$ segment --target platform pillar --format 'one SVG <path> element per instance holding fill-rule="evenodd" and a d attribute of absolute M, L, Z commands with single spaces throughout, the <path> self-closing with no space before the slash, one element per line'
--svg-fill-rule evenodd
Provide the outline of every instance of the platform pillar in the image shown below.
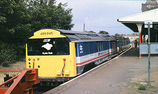
<path fill-rule="evenodd" d="M 140 42 L 142 42 L 141 37 L 142 27 L 142 23 L 137 23 L 139 24 L 136 24 L 138 28 L 139 36 L 139 45 L 142 43 Z M 140 58 L 142 58 L 142 54 L 140 54 L 140 52 L 139 50 L 139 57 Z M 140 46 L 139 47 L 139 49 L 140 51 Z"/>

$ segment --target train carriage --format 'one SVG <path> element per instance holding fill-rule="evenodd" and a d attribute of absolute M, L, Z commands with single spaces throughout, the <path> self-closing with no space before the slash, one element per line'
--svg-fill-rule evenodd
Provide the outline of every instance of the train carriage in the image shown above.
<path fill-rule="evenodd" d="M 93 33 L 79 32 L 65 30 L 61 30 L 57 29 L 58 30 L 48 29 L 43 29 L 33 33 L 35 34 L 31 37 L 30 37 L 26 45 L 26 67 L 29 68 L 38 68 L 40 81 L 41 81 L 62 82 L 72 77 L 74 77 L 82 73 L 83 71 L 86 67 L 85 66 L 89 64 L 93 64 L 97 65 L 106 60 L 113 55 L 117 53 L 117 41 L 114 37 L 107 35 L 101 35 Z"/>
<path fill-rule="evenodd" d="M 96 37 L 95 40 L 83 41 L 74 43 L 76 44 L 76 59 L 77 71 L 78 69 L 77 73 L 79 74 L 83 72 L 85 66 L 90 63 L 95 63 L 93 64 L 97 65 L 104 61 L 108 58 L 108 46 L 107 48 L 108 44 L 108 40 L 104 39 L 104 40 L 97 35 L 93 34 L 92 35 L 94 36 L 90 38 Z"/>

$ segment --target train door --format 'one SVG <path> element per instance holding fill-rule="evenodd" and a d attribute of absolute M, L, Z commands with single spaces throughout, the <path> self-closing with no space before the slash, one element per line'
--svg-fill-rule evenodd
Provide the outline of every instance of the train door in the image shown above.
<path fill-rule="evenodd" d="M 120 48 L 119 41 L 120 40 L 117 40 L 117 52 L 118 54 L 120 49 L 119 46 Z"/>
<path fill-rule="evenodd" d="M 119 48 L 121 52 L 122 50 L 122 40 L 119 40 Z"/>
<path fill-rule="evenodd" d="M 111 44 L 112 48 L 111 46 L 112 52 L 111 51 L 112 54 L 116 53 L 117 49 L 117 45 L 116 41 L 112 41 Z"/>
<path fill-rule="evenodd" d="M 111 47 L 111 41 L 108 41 L 107 45 L 108 43 L 108 54 L 109 52 L 108 56 L 109 60 L 111 57 L 111 53 L 112 47 L 111 49 L 112 45 Z"/>

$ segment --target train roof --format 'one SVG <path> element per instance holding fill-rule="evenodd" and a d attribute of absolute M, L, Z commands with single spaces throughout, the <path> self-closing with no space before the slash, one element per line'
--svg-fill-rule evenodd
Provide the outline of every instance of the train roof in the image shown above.
<path fill-rule="evenodd" d="M 116 38 L 107 34 L 97 34 L 100 36 L 104 38 L 108 38 L 108 40 L 116 40 Z"/>
<path fill-rule="evenodd" d="M 118 40 L 123 40 L 124 37 L 120 36 L 113 36 Z"/>
<path fill-rule="evenodd" d="M 71 41 L 76 42 L 91 41 L 101 41 L 110 40 L 110 36 L 105 34 L 101 34 L 91 33 L 84 32 L 72 31 L 66 30 L 56 29 L 62 33 L 60 34 L 67 36 L 70 40 Z"/>
<path fill-rule="evenodd" d="M 46 38 L 50 38 L 52 37 L 56 38 L 61 37 L 66 37 L 72 42 L 82 42 L 97 41 L 108 41 L 115 40 L 117 39 L 113 36 L 111 36 L 107 34 L 102 34 L 90 33 L 84 32 L 72 31 L 68 30 L 56 29 L 43 29 L 36 31 L 33 36 L 28 39 Z"/>

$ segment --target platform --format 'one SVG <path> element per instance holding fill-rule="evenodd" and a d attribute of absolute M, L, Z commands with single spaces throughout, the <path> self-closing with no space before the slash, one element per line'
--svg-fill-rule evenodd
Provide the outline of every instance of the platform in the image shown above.
<path fill-rule="evenodd" d="M 83 76 L 79 77 L 79 78 L 68 83 L 60 86 L 44 93 L 45 94 L 120 94 L 122 91 L 123 90 L 129 86 L 129 82 L 136 76 L 142 75 L 147 75 L 148 71 L 148 58 L 147 56 L 143 56 L 142 58 L 137 57 L 139 56 L 138 50 L 136 50 L 132 48 L 132 49 L 127 52 L 121 56 L 113 60 L 94 70 L 90 72 Z M 151 59 L 151 72 L 158 71 L 158 56 L 152 56 Z"/>

